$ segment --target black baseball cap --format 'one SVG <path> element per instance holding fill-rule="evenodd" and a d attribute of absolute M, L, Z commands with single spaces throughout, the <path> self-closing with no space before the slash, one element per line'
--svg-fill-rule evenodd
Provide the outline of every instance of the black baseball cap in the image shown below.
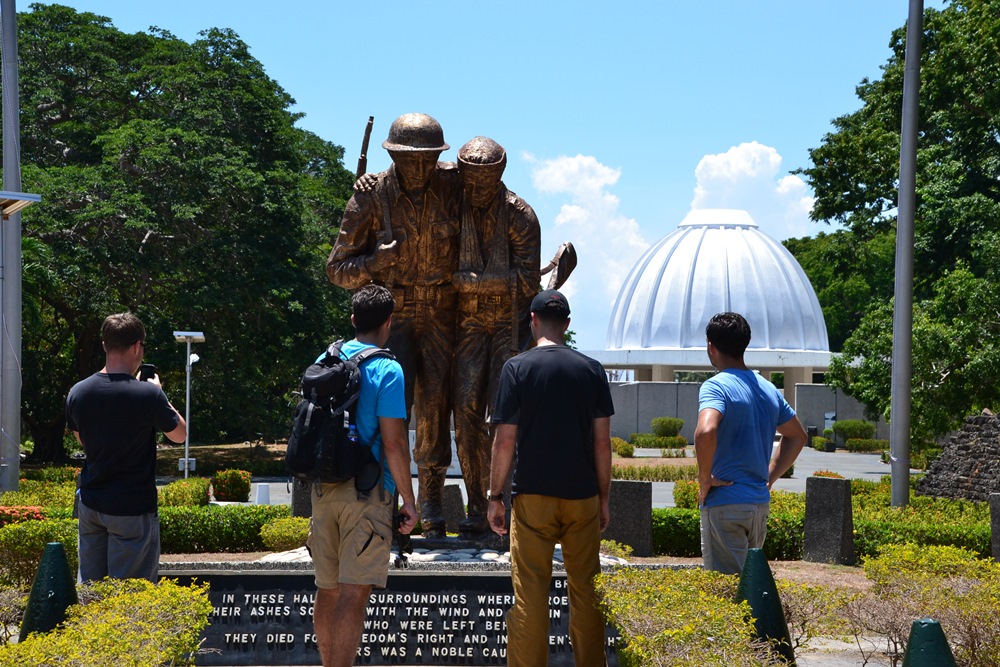
<path fill-rule="evenodd" d="M 560 291 L 549 289 L 551 290 L 545 290 L 536 295 L 532 301 L 530 309 L 532 313 L 544 312 L 559 316 L 565 317 L 570 314 L 570 308 L 566 298 Z"/>

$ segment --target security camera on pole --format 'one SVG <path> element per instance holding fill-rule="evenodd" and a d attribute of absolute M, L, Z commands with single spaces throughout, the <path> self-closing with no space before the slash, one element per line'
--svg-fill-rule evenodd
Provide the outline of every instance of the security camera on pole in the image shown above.
<path fill-rule="evenodd" d="M 191 370 L 193 364 L 199 361 L 198 355 L 191 352 L 191 344 L 205 342 L 204 332 L 184 331 L 174 331 L 173 333 L 176 343 L 186 343 L 186 387 L 185 410 L 185 421 L 188 426 L 184 446 L 184 458 L 180 459 L 178 469 L 184 471 L 184 478 L 188 477 L 190 471 L 195 469 L 195 460 L 189 457 L 190 425 Z"/>

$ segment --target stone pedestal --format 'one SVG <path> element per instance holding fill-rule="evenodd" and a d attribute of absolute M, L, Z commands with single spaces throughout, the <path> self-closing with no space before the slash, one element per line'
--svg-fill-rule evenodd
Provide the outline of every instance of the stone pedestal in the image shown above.
<path fill-rule="evenodd" d="M 632 547 L 634 555 L 640 557 L 652 557 L 652 486 L 650 482 L 636 481 L 612 480 L 609 500 L 610 524 L 608 528 L 602 535 L 602 539 L 612 540 Z"/>
<path fill-rule="evenodd" d="M 991 521 L 991 550 L 994 560 L 1000 561 L 1000 493 L 992 493 L 989 497 Z"/>
<path fill-rule="evenodd" d="M 460 486 L 456 484 L 447 484 L 443 487 L 442 502 L 442 510 L 446 524 L 446 531 L 450 533 L 459 533 L 459 523 L 466 518 L 465 507 Z"/>
<path fill-rule="evenodd" d="M 851 501 L 850 480 L 818 477 L 808 477 L 806 484 L 806 508 L 804 530 L 804 561 L 849 565 L 854 565 L 853 519 Z"/>

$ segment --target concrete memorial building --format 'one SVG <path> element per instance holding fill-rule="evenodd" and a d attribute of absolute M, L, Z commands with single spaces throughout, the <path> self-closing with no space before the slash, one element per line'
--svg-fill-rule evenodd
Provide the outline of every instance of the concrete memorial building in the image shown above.
<path fill-rule="evenodd" d="M 610 317 L 605 350 L 588 352 L 608 369 L 631 370 L 635 381 L 615 383 L 613 394 L 617 412 L 612 421 L 612 435 L 627 438 L 632 432 L 649 432 L 653 416 L 678 416 L 686 422 L 681 434 L 691 441 L 697 416 L 698 382 L 676 382 L 677 373 L 713 371 L 706 354 L 705 326 L 714 313 L 736 311 L 747 317 L 753 336 L 745 357 L 748 366 L 768 377 L 777 372 L 784 373 L 784 394 L 806 426 L 816 426 L 820 434 L 831 412 L 838 418 L 864 418 L 858 402 L 815 382 L 828 368 L 831 356 L 825 322 L 816 294 L 801 266 L 783 245 L 764 233 L 745 210 L 703 209 L 691 211 L 676 229 L 659 240 L 638 260 L 623 284 Z"/>

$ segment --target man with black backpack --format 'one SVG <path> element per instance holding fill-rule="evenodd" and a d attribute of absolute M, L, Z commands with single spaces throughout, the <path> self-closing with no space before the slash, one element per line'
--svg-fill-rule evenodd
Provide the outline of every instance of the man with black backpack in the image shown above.
<path fill-rule="evenodd" d="M 397 491 L 402 501 L 399 528 L 401 533 L 408 534 L 416 524 L 417 517 L 411 479 L 408 439 L 404 426 L 406 412 L 402 368 L 392 357 L 372 355 L 360 364 L 361 388 L 355 407 L 357 438 L 370 445 L 376 460 L 385 461 L 382 488 L 363 494 L 354 479 L 337 483 L 315 482 L 312 493 L 313 512 L 307 543 L 314 562 L 315 580 L 318 591 L 314 609 L 314 625 L 323 667 L 345 667 L 353 665 L 361 639 L 366 607 L 373 587 L 385 588 L 387 580 L 393 518 L 393 494 Z M 343 344 L 338 352 L 346 359 L 369 347 L 382 348 L 388 340 L 394 306 L 393 294 L 385 287 L 369 284 L 358 290 L 352 300 L 352 320 L 357 332 L 356 338 Z"/>

